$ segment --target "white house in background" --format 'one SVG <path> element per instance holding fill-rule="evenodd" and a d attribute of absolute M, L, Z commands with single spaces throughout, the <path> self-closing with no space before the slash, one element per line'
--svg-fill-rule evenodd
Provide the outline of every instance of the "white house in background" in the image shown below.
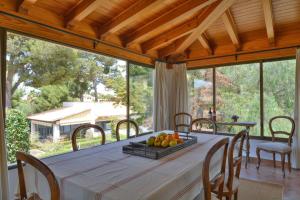
<path fill-rule="evenodd" d="M 99 125 L 105 130 L 110 130 L 110 122 L 115 119 L 126 119 L 126 106 L 120 105 L 115 105 L 114 102 L 96 102 L 98 103 L 90 102 L 64 102 L 62 108 L 55 109 L 31 115 L 27 117 L 31 123 L 31 135 L 38 135 L 39 139 L 43 139 L 52 138 L 54 142 L 66 137 L 70 137 L 71 134 L 75 128 L 82 124 L 90 123 Z"/>

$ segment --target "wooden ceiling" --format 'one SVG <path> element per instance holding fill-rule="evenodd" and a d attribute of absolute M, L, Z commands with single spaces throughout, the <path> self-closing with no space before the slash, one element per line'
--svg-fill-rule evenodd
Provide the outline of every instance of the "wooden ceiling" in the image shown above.
<path fill-rule="evenodd" d="M 183 61 L 191 62 L 190 66 L 194 66 L 220 63 L 227 59 L 216 59 L 225 56 L 233 56 L 237 62 L 237 56 L 244 56 L 248 53 L 261 53 L 266 50 L 277 50 L 281 52 L 267 56 L 272 57 L 288 56 L 292 54 L 293 50 L 282 50 L 286 48 L 294 48 L 300 45 L 300 0 L 62 0 L 0 0 L 0 26 L 40 36 L 59 41 L 56 34 L 52 36 L 38 30 L 39 23 L 33 26 L 21 24 L 17 21 L 3 22 L 9 20 L 5 13 L 9 14 L 9 17 L 17 16 L 18 20 L 23 19 L 44 24 L 55 29 L 87 37 L 96 41 L 92 47 L 107 54 L 116 54 L 115 56 L 128 59 L 132 59 L 139 62 L 151 63 L 154 59 L 161 59 L 172 62 Z M 214 59 L 214 61 L 205 63 L 204 59 Z M 80 46 L 87 48 L 82 44 L 74 44 Z M 63 40 L 67 41 L 67 37 L 64 36 Z M 196 63 L 195 60 L 203 60 Z M 256 58 L 255 54 L 252 59 Z"/>

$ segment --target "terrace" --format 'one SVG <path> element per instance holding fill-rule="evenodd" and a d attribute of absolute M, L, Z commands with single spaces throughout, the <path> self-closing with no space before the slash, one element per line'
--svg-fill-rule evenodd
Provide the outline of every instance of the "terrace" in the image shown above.
<path fill-rule="evenodd" d="M 0 64 L 1 68 L 0 139 L 0 200 L 25 198 L 24 186 L 26 182 L 27 194 L 35 193 L 43 199 L 191 199 L 210 200 L 212 195 L 220 199 L 243 199 L 275 199 L 294 200 L 299 199 L 300 139 L 299 127 L 300 55 L 300 0 L 121 0 L 117 1 L 97 0 L 0 0 Z M 53 179 L 49 186 L 41 174 L 33 170 L 49 170 Z M 216 151 L 210 163 L 209 157 L 221 140 L 229 152 Z M 230 152 L 232 144 L 237 152 L 240 146 L 242 165 L 239 161 L 239 156 Z M 20 159 L 24 161 L 25 182 L 22 183 L 21 165 Z M 228 158 L 225 169 L 219 167 L 222 163 L 222 156 Z M 156 153 L 147 156 L 147 150 Z M 237 170 L 234 176 L 231 169 Z M 140 144 L 145 140 L 148 145 Z"/>

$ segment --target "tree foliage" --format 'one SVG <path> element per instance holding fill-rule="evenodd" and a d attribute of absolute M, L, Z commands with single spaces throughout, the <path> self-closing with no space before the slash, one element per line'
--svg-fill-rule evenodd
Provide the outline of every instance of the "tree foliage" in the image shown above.
<path fill-rule="evenodd" d="M 6 121 L 6 128 L 5 126 L 6 135 L 8 160 L 11 164 L 12 163 L 16 161 L 16 153 L 17 151 L 21 151 L 27 153 L 29 152 L 30 142 L 29 137 L 29 130 L 28 121 L 26 120 L 26 116 L 21 112 L 17 110 L 13 109 L 11 109 L 7 112 Z"/>

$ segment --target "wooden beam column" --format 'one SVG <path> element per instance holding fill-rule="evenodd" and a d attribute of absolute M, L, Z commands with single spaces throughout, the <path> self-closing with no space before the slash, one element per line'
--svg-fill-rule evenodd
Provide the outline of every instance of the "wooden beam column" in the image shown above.
<path fill-rule="evenodd" d="M 143 37 L 154 35 L 157 30 L 162 28 L 162 26 L 172 26 L 173 24 L 177 24 L 183 21 L 181 20 L 184 19 L 190 16 L 194 13 L 198 11 L 216 1 L 217 0 L 187 0 L 182 3 L 169 11 L 163 14 L 159 17 L 153 20 L 127 36 L 124 36 L 124 39 L 127 46 L 133 43 L 139 42 Z"/>
<path fill-rule="evenodd" d="M 275 39 L 274 24 L 272 8 L 272 0 L 262 0 L 262 4 L 263 8 L 265 22 L 266 26 L 267 34 L 269 41 L 270 45 L 272 45 L 272 47 L 275 43 Z"/>
<path fill-rule="evenodd" d="M 205 48 L 209 55 L 213 54 L 213 51 L 207 39 L 207 37 L 204 33 L 202 34 L 198 37 L 198 39 L 199 41 L 203 47 L 204 48 Z"/>
<path fill-rule="evenodd" d="M 222 19 L 228 34 L 232 41 L 237 51 L 238 50 L 240 49 L 240 43 L 236 26 L 230 11 L 229 9 L 222 15 Z"/>
<path fill-rule="evenodd" d="M 197 27 L 189 37 L 176 49 L 176 53 L 183 53 L 194 41 L 198 39 L 199 35 L 200 35 L 213 23 L 233 4 L 235 0 L 222 0 L 214 10 L 208 15 L 206 17 Z"/>
<path fill-rule="evenodd" d="M 80 22 L 98 8 L 99 5 L 105 2 L 105 0 L 83 0 L 70 11 L 65 17 L 65 26 L 67 27 L 71 27 L 76 25 L 76 23 Z"/>
<path fill-rule="evenodd" d="M 216 8 L 219 3 L 220 2 L 214 2 L 214 3 L 207 7 L 203 9 L 193 18 L 180 24 L 173 28 L 162 33 L 157 36 L 142 43 L 141 45 L 143 52 L 146 52 L 150 50 L 160 48 L 160 47 L 165 45 L 191 33 L 198 25 L 198 24 L 202 23 L 205 18 Z"/>
<path fill-rule="evenodd" d="M 24 14 L 28 14 L 30 8 L 35 4 L 37 0 L 19 0 L 18 4 L 17 5 L 17 11 Z"/>
<path fill-rule="evenodd" d="M 138 0 L 131 6 L 112 19 L 102 26 L 99 27 L 99 38 L 103 38 L 107 33 L 113 33 L 128 25 L 133 23 L 142 16 L 150 12 L 153 12 L 151 11 L 156 9 L 155 8 L 162 5 L 165 1 L 166 0 Z"/>

